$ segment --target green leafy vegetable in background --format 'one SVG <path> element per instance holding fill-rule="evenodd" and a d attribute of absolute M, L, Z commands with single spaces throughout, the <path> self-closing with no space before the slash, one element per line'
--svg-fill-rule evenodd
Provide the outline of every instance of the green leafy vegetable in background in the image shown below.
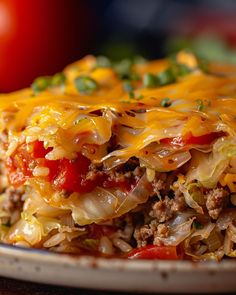
<path fill-rule="evenodd" d="M 167 54 L 171 54 L 179 51 L 184 49 L 188 49 L 198 56 L 201 60 L 214 61 L 219 61 L 232 63 L 236 63 L 236 50 L 229 47 L 222 37 L 216 35 L 214 34 L 206 33 L 194 38 L 179 37 L 175 37 L 169 38 L 166 43 L 165 50 Z"/>

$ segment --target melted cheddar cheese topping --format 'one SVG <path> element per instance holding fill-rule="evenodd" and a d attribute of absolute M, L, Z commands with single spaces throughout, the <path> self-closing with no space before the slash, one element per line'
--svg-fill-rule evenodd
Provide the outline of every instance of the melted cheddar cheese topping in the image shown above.
<path fill-rule="evenodd" d="M 187 67 L 192 70 L 187 74 L 179 77 L 172 83 L 163 86 L 145 87 L 143 80 L 145 74 L 157 75 L 167 69 L 171 65 L 168 59 L 134 65 L 132 71 L 141 78 L 132 82 L 132 92 L 124 89 L 124 84 L 112 67 L 103 68 L 96 66 L 96 57 L 89 56 L 67 67 L 63 72 L 66 78 L 64 85 L 59 87 L 50 87 L 36 94 L 31 88 L 9 94 L 0 94 L 0 132 L 8 131 L 10 139 L 7 153 L 8 157 L 20 142 L 40 140 L 44 141 L 45 146 L 53 147 L 61 157 L 73 158 L 85 143 L 103 145 L 111 139 L 112 134 L 116 135 L 120 148 L 111 152 L 108 156 L 104 150 L 98 150 L 93 157 L 95 161 L 119 159 L 121 162 L 138 153 L 141 158 L 144 148 L 155 142 L 160 142 L 163 138 L 183 137 L 190 133 L 195 137 L 216 132 L 224 132 L 234 137 L 236 130 L 236 68 L 230 66 L 215 64 L 210 65 L 207 73 L 200 69 L 194 56 L 181 51 L 176 58 L 178 63 Z M 97 83 L 97 89 L 91 93 L 87 94 L 81 93 L 75 85 L 75 80 L 79 77 L 88 77 Z M 167 99 L 170 104 L 163 106 L 163 99 Z M 46 157 L 54 159 L 50 152 Z"/>

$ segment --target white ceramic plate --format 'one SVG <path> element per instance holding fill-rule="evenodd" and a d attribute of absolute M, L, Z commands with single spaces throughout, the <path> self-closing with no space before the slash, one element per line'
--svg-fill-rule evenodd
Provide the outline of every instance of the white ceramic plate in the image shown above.
<path fill-rule="evenodd" d="M 212 262 L 204 263 L 195 263 L 188 261 L 138 261 L 115 259 L 105 259 L 89 257 L 75 257 L 42 251 L 25 249 L 6 245 L 0 245 L 0 275 L 13 278 L 43 283 L 103 290 L 111 290 L 139 292 L 197 293 L 216 292 L 229 292 L 236 291 L 236 260 L 225 260 L 219 263 Z"/>

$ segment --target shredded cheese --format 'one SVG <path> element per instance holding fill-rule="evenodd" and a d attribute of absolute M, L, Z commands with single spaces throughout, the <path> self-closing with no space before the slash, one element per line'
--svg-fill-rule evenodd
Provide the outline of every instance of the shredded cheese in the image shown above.
<path fill-rule="evenodd" d="M 232 193 L 236 192 L 236 174 L 226 173 L 227 174 L 223 174 L 220 180 L 220 184 L 223 186 L 228 186 L 228 189 L 229 187 L 231 193 Z"/>
<path fill-rule="evenodd" d="M 64 71 L 66 78 L 65 86 L 59 89 L 49 88 L 35 95 L 32 89 L 27 89 L 9 94 L 0 94 L 0 131 L 8 130 L 14 134 L 16 138 L 24 135 L 28 143 L 37 139 L 46 142 L 48 146 L 55 147 L 60 146 L 65 154 L 70 158 L 79 151 L 84 143 L 101 144 L 108 142 L 112 134 L 116 135 L 120 144 L 123 148 L 112 153 L 115 157 L 126 159 L 135 155 L 146 146 L 153 142 L 157 142 L 164 138 L 182 136 L 190 132 L 195 136 L 200 136 L 221 130 L 231 135 L 235 134 L 236 124 L 234 117 L 236 106 L 236 75 L 226 73 L 221 75 L 207 74 L 196 68 L 197 60 L 193 55 L 182 52 L 177 55 L 177 61 L 193 69 L 189 74 L 179 77 L 174 83 L 161 87 L 145 88 L 141 81 L 145 73 L 159 73 L 166 69 L 171 63 L 167 60 L 156 61 L 132 67 L 133 72 L 140 76 L 140 80 L 132 82 L 134 89 L 132 95 L 123 89 L 123 82 L 112 68 L 96 68 L 96 58 L 89 56 L 67 67 Z M 97 90 L 87 95 L 81 94 L 75 86 L 74 79 L 81 76 L 88 76 L 95 80 L 98 86 Z M 161 101 L 167 97 L 171 104 L 167 107 L 161 107 Z M 10 155 L 15 150 L 10 144 L 7 154 Z M 199 109 L 198 101 L 203 102 L 203 106 Z M 38 131 L 32 132 L 32 127 L 37 127 Z M 86 141 L 80 134 L 87 134 Z"/>

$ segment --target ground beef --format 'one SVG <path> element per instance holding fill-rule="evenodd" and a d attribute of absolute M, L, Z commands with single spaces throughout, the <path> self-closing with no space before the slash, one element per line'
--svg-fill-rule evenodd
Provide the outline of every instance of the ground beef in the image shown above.
<path fill-rule="evenodd" d="M 10 213 L 14 212 L 15 210 L 20 209 L 21 211 L 24 202 L 22 198 L 23 194 L 23 193 L 21 190 L 12 188 L 13 187 L 8 187 L 4 193 L 5 197 L 5 199 L 2 204 L 2 209 L 7 212 Z"/>
<path fill-rule="evenodd" d="M 205 197 L 206 199 L 206 206 L 209 214 L 211 218 L 216 219 L 217 219 L 219 215 L 223 208 L 225 199 L 229 194 L 229 193 L 226 189 L 222 188 L 215 188 L 217 189 L 213 189 L 208 192 Z"/>
<path fill-rule="evenodd" d="M 111 181 L 113 181 L 117 183 L 122 182 L 123 182 L 128 179 L 138 177 L 136 178 L 140 178 L 143 174 L 145 170 L 139 166 L 139 161 L 136 157 L 131 157 L 127 162 L 112 169 L 108 170 L 101 164 L 96 165 L 92 163 L 89 167 L 89 170 L 85 178 L 86 180 L 90 180 L 93 181 L 97 179 L 97 177 L 101 177 L 104 176 L 104 179 L 107 178 Z"/>
<path fill-rule="evenodd" d="M 142 227 L 135 229 L 134 236 L 137 242 L 137 246 L 140 247 L 146 246 L 148 243 L 149 241 L 152 245 L 154 242 L 160 240 L 157 238 L 164 238 L 168 237 L 169 233 L 169 229 L 168 225 L 160 223 L 160 225 L 157 220 L 152 220 L 150 223 L 150 224 L 142 226 Z"/>
<path fill-rule="evenodd" d="M 160 196 L 160 191 L 164 189 L 165 189 L 165 184 L 163 180 L 159 179 L 157 179 L 155 178 L 152 182 L 153 191 L 154 195 Z"/>
<path fill-rule="evenodd" d="M 171 209 L 173 200 L 168 198 L 167 196 L 163 199 L 165 200 L 162 200 L 155 202 L 150 213 L 150 216 L 157 219 L 160 222 L 165 222 L 172 218 L 173 214 L 172 207 Z"/>
<path fill-rule="evenodd" d="M 156 197 L 151 207 L 151 210 L 147 213 L 151 219 L 146 225 L 140 226 L 135 229 L 134 236 L 136 240 L 138 248 L 144 246 L 150 243 L 152 244 L 160 238 L 165 238 L 169 236 L 169 226 L 165 223 L 169 220 L 174 217 L 174 215 L 178 212 L 184 211 L 186 207 L 185 200 L 183 195 L 177 188 L 176 191 L 172 192 L 174 196 L 173 198 L 166 196 L 161 200 L 156 201 Z M 156 195 L 161 195 L 159 190 Z M 163 186 L 160 185 L 159 187 L 161 190 Z"/>
<path fill-rule="evenodd" d="M 154 236 L 154 232 L 152 228 L 151 229 L 149 225 L 145 225 L 139 228 L 136 228 L 134 232 L 134 237 L 137 243 L 137 246 L 140 247 L 146 246 L 147 244 L 148 239 Z"/>
<path fill-rule="evenodd" d="M 88 173 L 86 175 L 85 179 L 88 180 L 92 181 L 96 180 L 98 176 L 99 176 L 99 177 L 104 175 L 104 171 L 103 173 L 101 165 L 90 164 Z"/>
<path fill-rule="evenodd" d="M 132 172 L 128 171 L 130 172 L 121 173 L 123 172 L 118 172 L 114 170 L 112 170 L 107 173 L 109 180 L 116 181 L 114 182 L 120 183 L 118 182 L 123 182 L 127 179 L 131 178 L 132 176 Z"/>
<path fill-rule="evenodd" d="M 132 175 L 133 174 L 129 171 L 127 172 L 123 171 L 117 171 L 117 169 L 113 169 L 105 171 L 104 172 L 103 167 L 97 166 L 93 164 L 91 164 L 88 172 L 85 179 L 93 181 L 97 179 L 97 177 L 101 177 L 104 176 L 104 178 L 107 177 L 111 180 L 117 182 L 117 183 L 122 182 L 124 182 L 126 179 L 131 177 Z"/>
<path fill-rule="evenodd" d="M 186 205 L 185 204 L 185 200 L 183 195 L 178 193 L 180 191 L 176 192 L 174 198 L 172 199 L 167 196 L 162 200 L 160 200 L 154 203 L 150 212 L 150 216 L 154 218 L 160 222 L 165 222 L 171 219 L 176 212 L 184 210 Z"/>
<path fill-rule="evenodd" d="M 169 235 L 169 227 L 165 224 L 159 224 L 157 227 L 157 231 L 155 236 L 154 238 L 158 237 L 156 236 L 163 238 L 167 238 Z"/>

